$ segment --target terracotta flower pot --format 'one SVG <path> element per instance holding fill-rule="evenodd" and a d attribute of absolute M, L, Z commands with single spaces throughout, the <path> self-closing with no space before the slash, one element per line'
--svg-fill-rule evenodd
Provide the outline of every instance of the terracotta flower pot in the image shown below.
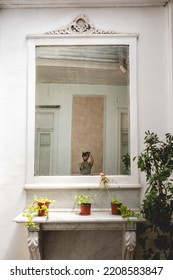
<path fill-rule="evenodd" d="M 111 208 L 113 216 L 114 215 L 121 215 L 121 213 L 119 209 L 116 208 L 119 208 L 121 204 L 115 204 L 111 203 Z"/>
<path fill-rule="evenodd" d="M 47 208 L 48 210 L 49 208 L 49 204 L 51 203 L 47 202 L 43 203 L 44 202 L 39 202 L 37 203 L 40 209 L 38 212 L 38 216 L 46 216 L 46 212 L 48 211 L 44 210 L 41 210 L 41 208 L 44 204 Z"/>
<path fill-rule="evenodd" d="M 80 205 L 80 215 L 90 215 L 91 213 L 91 204 L 82 204 L 84 205 Z"/>

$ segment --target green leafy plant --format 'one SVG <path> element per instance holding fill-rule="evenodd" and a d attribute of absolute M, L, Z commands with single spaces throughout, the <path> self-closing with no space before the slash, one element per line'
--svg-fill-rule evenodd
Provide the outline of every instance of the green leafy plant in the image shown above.
<path fill-rule="evenodd" d="M 91 213 L 91 203 L 94 199 L 96 195 L 95 196 L 89 195 L 77 195 L 75 196 L 76 200 L 76 205 L 80 206 L 80 215 L 90 215 Z"/>
<path fill-rule="evenodd" d="M 141 213 L 136 212 L 131 209 L 127 206 L 123 204 L 121 204 L 118 208 L 120 211 L 121 215 L 123 218 L 127 218 L 127 220 L 130 224 L 131 222 L 130 218 L 132 217 L 141 218 Z"/>
<path fill-rule="evenodd" d="M 117 210 L 113 209 L 115 210 L 112 209 L 112 214 L 116 212 L 116 214 L 121 214 L 123 218 L 127 218 L 128 222 L 130 222 L 130 217 L 135 217 L 140 218 L 141 216 L 141 214 L 135 212 L 130 209 L 125 205 L 123 203 L 120 199 L 118 199 L 116 195 L 111 196 L 109 189 L 110 186 L 109 181 L 110 181 L 108 177 L 103 173 L 100 173 L 100 177 L 101 176 L 99 181 L 100 189 L 106 189 L 109 197 L 111 200 L 111 204 L 117 205 Z"/>
<path fill-rule="evenodd" d="M 145 173 L 146 175 L 147 188 L 143 199 L 141 212 L 142 212 L 147 221 L 142 230 L 142 234 L 139 239 L 141 245 L 144 251 L 143 257 L 146 259 L 158 259 L 162 258 L 167 259 L 173 259 L 173 225 L 171 217 L 172 215 L 172 211 L 171 202 L 173 198 L 173 186 L 169 179 L 172 173 L 173 169 L 173 137 L 170 133 L 165 134 L 165 140 L 159 140 L 159 137 L 154 132 L 146 131 L 145 134 L 144 143 L 146 147 L 143 152 L 141 152 L 137 158 L 137 164 L 140 171 Z M 149 233 L 152 234 L 153 242 L 151 247 L 148 241 L 148 237 Z"/>
<path fill-rule="evenodd" d="M 130 165 L 131 167 L 130 157 L 129 153 L 127 153 L 123 155 L 122 160 L 122 161 L 124 165 L 124 171 L 125 175 L 129 175 L 130 173 Z"/>
<path fill-rule="evenodd" d="M 39 203 L 50 203 L 51 204 L 55 202 L 55 200 L 51 200 L 46 197 L 40 197 L 38 198 L 35 194 L 34 196 L 34 202 Z"/>
<path fill-rule="evenodd" d="M 54 203 L 55 201 L 56 200 L 51 200 L 46 197 L 43 197 L 37 198 L 36 194 L 34 197 L 34 202 L 28 206 L 28 207 L 23 214 L 23 216 L 27 218 L 28 220 L 25 224 L 26 227 L 31 228 L 39 229 L 38 225 L 33 221 L 33 219 L 35 216 L 42 215 L 46 216 L 46 218 L 48 218 L 49 206 L 49 205 Z"/>
<path fill-rule="evenodd" d="M 122 202 L 118 199 L 116 195 L 113 195 L 111 198 L 111 209 L 112 215 L 120 215 L 121 214 L 119 208 L 121 206 Z"/>
<path fill-rule="evenodd" d="M 114 204 L 116 204 L 121 205 L 122 203 L 122 201 L 118 199 L 116 195 L 113 195 L 111 199 L 111 203 Z"/>
<path fill-rule="evenodd" d="M 81 206 L 79 205 L 92 204 L 90 203 L 94 200 L 95 196 L 87 195 L 76 195 L 75 198 L 77 199 L 76 204 L 76 205 Z"/>

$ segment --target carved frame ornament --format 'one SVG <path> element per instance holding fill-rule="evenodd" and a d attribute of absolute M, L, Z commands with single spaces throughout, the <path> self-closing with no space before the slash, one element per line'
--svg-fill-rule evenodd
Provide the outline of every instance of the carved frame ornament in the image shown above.
<path fill-rule="evenodd" d="M 118 34 L 117 32 L 111 31 L 106 31 L 98 29 L 97 29 L 90 23 L 88 19 L 85 15 L 82 14 L 78 16 L 72 21 L 72 23 L 68 25 L 65 29 L 60 29 L 52 31 L 46 32 L 45 35 L 61 35 L 66 34 L 64 35 L 71 34 L 108 34 Z"/>

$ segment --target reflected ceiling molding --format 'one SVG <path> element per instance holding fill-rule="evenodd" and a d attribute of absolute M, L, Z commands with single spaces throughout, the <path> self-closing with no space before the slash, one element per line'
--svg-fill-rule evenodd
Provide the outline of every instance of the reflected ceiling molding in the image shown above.
<path fill-rule="evenodd" d="M 68 34 L 80 33 L 99 34 L 119 34 L 118 32 L 112 31 L 106 31 L 98 29 L 96 29 L 91 23 L 90 24 L 88 19 L 84 14 L 80 14 L 82 15 L 77 16 L 70 25 L 69 25 L 64 29 L 57 30 L 46 32 L 45 35 L 51 35 Z"/>

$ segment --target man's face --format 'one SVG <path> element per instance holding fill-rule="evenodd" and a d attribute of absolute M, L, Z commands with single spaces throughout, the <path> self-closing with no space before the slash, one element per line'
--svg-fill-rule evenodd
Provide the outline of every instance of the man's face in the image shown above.
<path fill-rule="evenodd" d="M 89 153 L 85 152 L 87 153 L 83 153 L 82 156 L 83 160 L 86 161 L 87 161 L 89 157 Z"/>

